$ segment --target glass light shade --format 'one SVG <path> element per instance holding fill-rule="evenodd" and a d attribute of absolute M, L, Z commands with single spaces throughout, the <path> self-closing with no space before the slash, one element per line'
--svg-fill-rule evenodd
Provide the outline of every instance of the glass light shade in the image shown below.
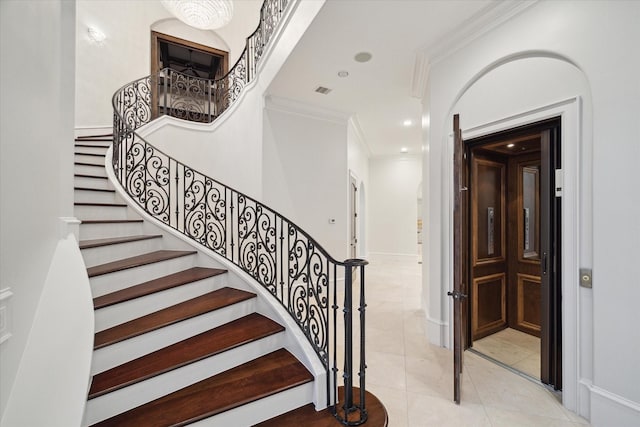
<path fill-rule="evenodd" d="M 190 26 L 200 29 L 207 30 L 219 28 L 229 23 L 233 15 L 233 4 L 231 0 L 160 0 L 165 8 L 180 20 Z"/>

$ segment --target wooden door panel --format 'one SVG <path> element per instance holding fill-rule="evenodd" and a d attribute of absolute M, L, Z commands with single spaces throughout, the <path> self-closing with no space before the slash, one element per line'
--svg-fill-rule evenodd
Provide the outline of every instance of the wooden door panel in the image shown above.
<path fill-rule="evenodd" d="M 541 280 L 540 251 L 540 152 L 512 157 L 509 162 L 509 186 L 508 197 L 510 209 L 509 234 L 509 287 L 508 291 L 509 299 L 509 327 L 535 336 L 540 337 L 541 301 L 540 284 Z"/>
<path fill-rule="evenodd" d="M 517 274 L 517 328 L 532 335 L 540 337 L 541 327 L 541 283 L 540 276 L 536 276 L 524 274 Z"/>
<path fill-rule="evenodd" d="M 461 391 L 463 364 L 464 347 L 467 341 L 465 325 L 468 318 L 465 312 L 469 306 L 464 302 L 467 298 L 468 270 L 469 261 L 468 256 L 467 220 L 468 198 L 467 169 L 465 151 L 460 124 L 459 116 L 455 114 L 453 120 L 454 142 L 454 163 L 453 167 L 454 175 L 453 247 L 454 270 L 453 275 L 453 289 L 447 294 L 453 297 L 453 329 L 454 349 L 453 353 L 454 371 L 454 401 L 459 405 L 461 398 Z"/>
<path fill-rule="evenodd" d="M 473 312 L 472 323 L 473 339 L 476 340 L 505 328 L 507 324 L 506 297 L 506 273 L 499 273 L 473 279 L 473 301 L 472 314 Z"/>
<path fill-rule="evenodd" d="M 505 182 L 506 164 L 479 158 L 474 158 L 473 181 L 472 224 L 473 234 L 473 254 L 474 268 L 480 264 L 487 264 L 505 261 L 505 254 Z"/>
<path fill-rule="evenodd" d="M 472 339 L 476 340 L 505 328 L 507 324 L 507 270 L 506 219 L 507 164 L 505 159 L 499 155 L 488 156 L 481 153 L 476 153 L 472 156 L 471 207 L 471 240 L 473 261 L 471 299 L 472 308 L 471 331 Z"/>

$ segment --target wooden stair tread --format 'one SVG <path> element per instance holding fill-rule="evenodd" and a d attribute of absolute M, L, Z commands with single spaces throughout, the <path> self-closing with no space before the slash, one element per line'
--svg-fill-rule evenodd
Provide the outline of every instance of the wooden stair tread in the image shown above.
<path fill-rule="evenodd" d="M 313 377 L 299 361 L 286 350 L 281 349 L 212 377 L 96 424 L 94 426 L 117 426 L 121 427 L 146 425 L 158 427 L 162 426 L 185 425 L 223 412 L 268 396 L 312 381 Z"/>
<path fill-rule="evenodd" d="M 125 207 L 128 205 L 121 203 L 111 203 L 91 202 L 76 202 L 75 201 L 74 206 L 91 206 L 112 207 Z"/>
<path fill-rule="evenodd" d="M 94 376 L 89 394 L 90 399 L 169 371 L 260 339 L 285 330 L 282 326 L 272 320 L 257 313 L 253 313 L 246 316 L 159 350 L 98 374 Z"/>
<path fill-rule="evenodd" d="M 184 256 L 192 255 L 197 253 L 196 251 L 160 250 L 115 261 L 87 268 L 88 277 L 93 277 L 114 272 L 137 267 L 157 262 L 165 261 Z"/>
<path fill-rule="evenodd" d="M 112 189 L 101 189 L 86 187 L 74 187 L 74 191 L 75 190 L 92 191 L 101 192 L 115 193 L 116 191 Z"/>
<path fill-rule="evenodd" d="M 104 158 L 105 156 L 105 154 L 91 153 L 78 152 L 74 152 L 75 155 L 80 155 L 96 157 L 100 157 Z"/>
<path fill-rule="evenodd" d="M 95 239 L 87 240 L 83 240 L 79 242 L 80 249 L 85 249 L 98 247 L 130 242 L 146 240 L 150 239 L 161 238 L 163 235 L 135 235 L 131 236 L 108 238 Z"/>
<path fill-rule="evenodd" d="M 331 413 L 329 408 L 322 411 L 316 411 L 313 404 L 309 404 L 296 409 L 258 424 L 253 427 L 339 427 L 343 426 Z M 365 426 L 370 427 L 386 427 L 388 424 L 388 415 L 386 409 L 376 396 L 365 390 L 365 403 L 368 416 Z M 354 402 L 358 405 L 360 401 L 359 388 L 354 387 Z M 339 398 L 342 402 L 344 387 L 339 387 Z"/>
<path fill-rule="evenodd" d="M 225 287 L 144 316 L 96 333 L 94 341 L 94 349 L 101 348 L 169 325 L 255 297 L 255 294 L 241 290 Z"/>
<path fill-rule="evenodd" d="M 74 177 L 88 178 L 99 179 L 108 179 L 108 177 L 106 176 L 100 176 L 85 174 L 74 174 Z"/>
<path fill-rule="evenodd" d="M 119 303 L 165 290 L 200 280 L 226 273 L 226 270 L 221 269 L 197 267 L 194 267 L 183 271 L 152 280 L 124 289 L 101 296 L 97 297 L 93 299 L 94 309 L 99 309 Z"/>
<path fill-rule="evenodd" d="M 118 220 L 81 220 L 82 225 L 83 224 L 100 224 L 119 223 L 141 223 L 144 221 L 141 219 L 120 219 Z"/>
<path fill-rule="evenodd" d="M 98 164 L 83 162 L 74 162 L 74 165 L 77 165 L 90 166 L 100 167 L 104 168 L 104 164 Z"/>
<path fill-rule="evenodd" d="M 110 147 L 110 144 L 75 144 L 75 147 L 86 148 L 105 148 L 105 149 Z M 86 141 L 93 141 L 91 140 L 83 140 Z"/>

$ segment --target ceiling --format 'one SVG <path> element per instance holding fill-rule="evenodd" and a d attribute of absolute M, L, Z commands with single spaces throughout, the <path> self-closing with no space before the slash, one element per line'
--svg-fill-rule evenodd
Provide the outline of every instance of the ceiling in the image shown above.
<path fill-rule="evenodd" d="M 412 85 L 417 55 L 434 51 L 476 17 L 495 7 L 499 2 L 492 0 L 328 0 L 325 4 L 292 53 L 268 89 L 268 94 L 326 109 L 354 114 L 363 136 L 373 156 L 398 155 L 403 147 L 411 154 L 419 154 L 421 149 L 421 100 L 412 96 Z M 373 58 L 367 63 L 356 62 L 353 57 L 360 52 L 370 52 Z M 314 91 L 320 85 L 332 91 L 325 96 Z M 339 71 L 348 71 L 348 77 L 338 77 Z M 412 120 L 412 126 L 403 126 L 404 120 Z"/>

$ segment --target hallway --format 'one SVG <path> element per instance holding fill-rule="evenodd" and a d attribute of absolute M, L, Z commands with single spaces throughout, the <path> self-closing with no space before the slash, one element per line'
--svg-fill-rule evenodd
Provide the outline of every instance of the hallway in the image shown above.
<path fill-rule="evenodd" d="M 464 426 L 488 426 L 492 427 L 535 426 L 575 427 L 588 425 L 587 421 L 563 408 L 553 395 L 545 389 L 470 352 L 465 353 L 465 369 L 463 374 L 462 403 L 458 408 L 453 402 L 452 353 L 445 349 L 428 344 L 424 335 L 424 314 L 420 308 L 421 288 L 421 265 L 408 261 L 388 262 L 377 262 L 373 260 L 367 268 L 367 388 L 379 398 L 387 408 L 391 427 Z"/>

